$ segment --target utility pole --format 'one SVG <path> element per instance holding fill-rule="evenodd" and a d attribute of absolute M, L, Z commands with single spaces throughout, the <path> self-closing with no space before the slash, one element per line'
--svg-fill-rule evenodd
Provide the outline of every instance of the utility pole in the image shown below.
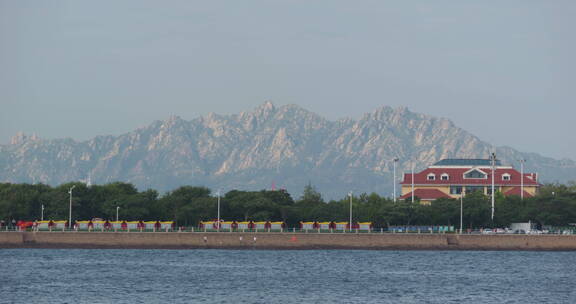
<path fill-rule="evenodd" d="M 415 192 L 414 185 L 414 162 L 412 162 L 411 165 L 411 191 L 412 189 L 411 196 L 411 202 L 414 203 L 415 201 L 415 195 L 414 190 Z"/>
<path fill-rule="evenodd" d="M 73 185 L 69 190 L 69 224 L 69 229 L 71 229 L 72 225 L 72 192 L 75 187 L 75 185 Z"/>
<path fill-rule="evenodd" d="M 116 222 L 120 221 L 119 220 L 119 211 L 120 207 L 118 206 L 117 205 L 116 212 Z"/>
<path fill-rule="evenodd" d="M 460 199 L 460 210 L 461 208 L 460 213 L 460 234 L 462 234 L 463 228 L 463 197 L 465 193 L 465 191 L 463 187 L 461 192 Z"/>
<path fill-rule="evenodd" d="M 393 200 L 395 204 L 397 200 L 396 187 L 397 180 L 396 177 L 396 164 L 399 160 L 398 158 L 394 158 L 393 161 Z"/>
<path fill-rule="evenodd" d="M 495 168 L 496 158 L 496 154 L 493 152 L 491 155 L 491 181 L 491 218 L 492 222 L 494 218 L 495 195 Z"/>
<path fill-rule="evenodd" d="M 348 195 L 349 195 L 350 203 L 350 219 L 349 224 L 350 232 L 352 232 L 352 191 L 350 191 Z"/>
<path fill-rule="evenodd" d="M 220 190 L 218 190 L 217 193 L 217 209 L 218 207 L 217 216 L 217 225 L 218 231 L 219 231 L 221 223 L 220 225 Z"/>
<path fill-rule="evenodd" d="M 520 159 L 521 169 L 521 192 L 520 196 L 522 201 L 524 197 L 524 163 L 527 161 L 524 159 Z"/>
<path fill-rule="evenodd" d="M 45 220 L 44 219 L 44 208 L 45 210 L 43 203 L 41 206 L 41 221 Z"/>

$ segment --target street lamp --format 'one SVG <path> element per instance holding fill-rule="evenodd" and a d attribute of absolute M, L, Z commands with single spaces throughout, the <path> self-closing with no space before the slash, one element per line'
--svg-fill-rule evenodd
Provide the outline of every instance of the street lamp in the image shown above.
<path fill-rule="evenodd" d="M 394 158 L 393 161 L 393 200 L 395 204 L 397 199 L 396 190 L 396 181 L 397 183 L 396 176 L 396 164 L 399 160 L 398 158 Z"/>
<path fill-rule="evenodd" d="M 72 225 L 72 192 L 75 187 L 75 185 L 73 185 L 69 190 L 69 224 L 69 229 L 71 229 Z"/>
<path fill-rule="evenodd" d="M 460 230 L 460 234 L 462 234 L 463 226 L 463 198 L 465 194 L 465 192 L 464 188 L 462 188 L 460 198 Z"/>
<path fill-rule="evenodd" d="M 520 159 L 521 169 L 521 200 L 523 200 L 524 196 L 524 164 L 526 161 L 526 159 Z"/>
<path fill-rule="evenodd" d="M 347 194 L 349 195 L 350 203 L 350 216 L 349 227 L 351 233 L 352 231 L 352 191 L 351 191 Z"/>
<path fill-rule="evenodd" d="M 219 231 L 221 223 L 220 222 L 220 190 L 218 190 L 217 193 L 217 209 L 218 207 L 217 214 L 217 225 L 218 231 Z"/>
<path fill-rule="evenodd" d="M 491 161 L 491 193 L 491 219 L 493 222 L 494 216 L 495 196 L 495 168 L 496 158 L 496 154 L 493 152 L 490 157 Z"/>
<path fill-rule="evenodd" d="M 44 219 L 44 208 L 45 210 L 43 203 L 41 206 L 41 221 L 45 220 Z"/>
<path fill-rule="evenodd" d="M 119 211 L 120 207 L 118 206 L 117 205 L 116 212 L 116 222 L 120 221 L 119 220 Z"/>
<path fill-rule="evenodd" d="M 415 195 L 414 190 L 415 192 L 414 185 L 414 174 L 415 176 L 414 169 L 414 162 L 412 162 L 411 165 L 411 188 L 412 192 L 411 201 L 413 204 L 415 200 Z"/>

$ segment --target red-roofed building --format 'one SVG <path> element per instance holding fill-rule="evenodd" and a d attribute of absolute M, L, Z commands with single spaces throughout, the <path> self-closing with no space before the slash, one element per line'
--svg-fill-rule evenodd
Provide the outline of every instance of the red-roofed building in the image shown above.
<path fill-rule="evenodd" d="M 458 198 L 465 193 L 469 193 L 475 191 L 480 191 L 487 195 L 491 195 L 492 171 L 490 160 L 482 159 L 445 159 L 435 164 L 420 172 L 414 174 L 414 196 L 418 197 L 421 201 L 429 202 L 442 197 L 454 198 Z M 495 190 L 501 192 L 505 195 L 516 195 L 520 196 L 523 187 L 524 197 L 530 197 L 536 194 L 540 185 L 537 180 L 537 175 L 534 173 L 526 173 L 522 176 L 520 172 L 510 166 L 503 166 L 498 160 L 495 165 L 494 178 Z M 400 199 L 410 199 L 412 196 L 412 173 L 405 173 L 403 181 L 401 182 L 402 192 Z"/>
<path fill-rule="evenodd" d="M 515 187 L 505 192 L 504 193 L 505 196 L 510 196 L 512 195 L 521 196 L 521 187 Z M 533 195 L 526 191 L 524 191 L 523 196 L 526 197 L 532 197 Z"/>

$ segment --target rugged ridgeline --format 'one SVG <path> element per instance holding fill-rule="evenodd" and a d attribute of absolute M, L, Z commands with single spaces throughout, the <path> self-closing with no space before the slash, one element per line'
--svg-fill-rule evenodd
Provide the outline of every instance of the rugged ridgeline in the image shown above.
<path fill-rule="evenodd" d="M 90 175 L 93 183 L 124 181 L 133 183 L 139 187 L 169 190 L 184 184 L 201 185 L 225 191 L 232 189 L 256 190 L 270 187 L 273 183 L 297 196 L 309 181 L 328 197 L 343 197 L 350 188 L 356 193 L 373 191 L 386 195 L 392 192 L 392 158 L 399 157 L 398 173 L 409 170 L 411 160 L 415 160 L 417 168 L 422 168 L 442 158 L 486 158 L 493 147 L 454 125 L 451 121 L 411 112 L 405 108 L 382 107 L 358 120 L 349 119 L 330 121 L 294 105 L 277 107 L 268 102 L 250 112 L 224 116 L 213 114 L 188 121 L 173 117 L 119 136 L 100 136 L 88 141 L 78 142 L 71 139 L 45 140 L 20 134 L 14 137 L 9 145 L 0 146 L 0 182 L 39 182 L 53 184 L 85 179 Z M 518 159 L 527 158 L 527 170 L 539 173 L 542 181 L 564 181 L 576 179 L 576 162 L 569 160 L 556 160 L 531 153 L 521 153 L 509 147 L 498 147 L 497 152 L 503 163 L 516 164 Z"/>

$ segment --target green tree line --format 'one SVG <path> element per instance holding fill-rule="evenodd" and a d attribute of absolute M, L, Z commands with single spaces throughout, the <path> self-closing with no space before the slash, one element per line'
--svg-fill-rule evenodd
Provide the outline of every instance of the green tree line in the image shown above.
<path fill-rule="evenodd" d="M 68 183 L 53 187 L 42 184 L 20 184 L 0 183 L 0 219 L 9 222 L 13 220 L 39 220 L 44 205 L 44 219 L 67 220 L 69 212 L 69 189 L 74 186 L 72 201 L 73 220 L 86 220 L 94 218 L 115 219 L 118 206 L 120 220 L 175 220 L 179 226 L 196 226 L 201 220 L 212 220 L 217 218 L 217 196 L 207 187 L 184 186 L 161 195 L 155 190 L 139 191 L 133 184 L 116 182 L 108 184 L 88 186 L 82 183 Z M 350 202 L 348 195 L 338 200 L 325 201 L 310 183 L 299 198 L 295 201 L 287 191 L 247 191 L 233 190 L 221 195 L 221 218 L 230 221 L 267 221 L 285 221 L 289 227 L 297 227 L 300 221 L 349 221 Z M 490 198 L 480 193 L 469 193 L 463 200 L 464 228 L 504 227 L 513 222 L 533 221 L 542 225 L 565 226 L 576 222 L 576 183 L 544 185 L 537 196 L 522 200 L 516 196 L 505 197 L 497 193 L 495 203 L 495 217 L 493 223 L 490 218 L 491 208 Z M 395 202 L 390 198 L 365 193 L 352 197 L 353 221 L 372 222 L 375 228 L 385 228 L 391 225 L 453 225 L 459 228 L 460 218 L 460 200 L 450 199 L 440 199 L 428 204 L 421 204 L 417 198 L 415 203 L 400 201 Z"/>

